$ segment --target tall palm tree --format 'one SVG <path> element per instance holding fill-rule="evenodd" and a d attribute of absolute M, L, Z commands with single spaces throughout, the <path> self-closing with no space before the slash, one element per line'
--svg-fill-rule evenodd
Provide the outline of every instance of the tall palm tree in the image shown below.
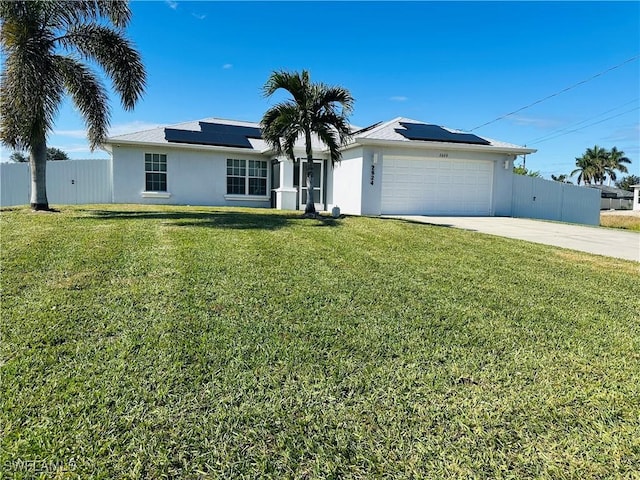
<path fill-rule="evenodd" d="M 47 135 L 52 129 L 57 112 L 65 94 L 69 95 L 84 118 L 91 149 L 95 148 L 106 138 L 110 113 L 106 89 L 88 64 L 99 64 L 112 82 L 115 90 L 119 95 L 124 109 L 131 110 L 142 94 L 145 86 L 145 70 L 139 54 L 124 36 L 124 29 L 132 17 L 127 1 L 87 0 L 63 1 L 36 0 L 20 1 L 1 0 L 0 5 L 0 18 L 2 22 L 0 40 L 4 61 L 1 75 L 0 108 L 2 115 L 0 122 L 0 141 L 15 150 L 28 150 L 31 169 L 31 207 L 36 210 L 49 210 L 46 189 Z"/>
<path fill-rule="evenodd" d="M 625 156 L 624 152 L 619 150 L 614 146 L 608 153 L 608 157 L 605 164 L 605 169 L 609 178 L 609 183 L 612 181 L 616 182 L 617 178 L 615 171 L 622 173 L 628 173 L 628 170 L 625 164 L 631 164 L 631 160 Z"/>
<path fill-rule="evenodd" d="M 348 118 L 352 110 L 354 101 L 349 91 L 341 87 L 311 82 L 309 72 L 305 70 L 298 72 L 274 71 L 263 87 L 264 97 L 270 97 L 281 88 L 286 91 L 293 97 L 279 103 L 267 110 L 261 120 L 262 137 L 275 151 L 278 155 L 285 155 L 295 162 L 294 151 L 295 142 L 301 137 L 304 139 L 307 159 L 307 174 L 306 178 L 307 196 L 305 214 L 316 215 L 313 194 L 313 168 L 312 135 L 315 134 L 329 149 L 332 166 L 341 159 L 341 147 L 345 146 L 351 137 Z"/>
<path fill-rule="evenodd" d="M 579 185 L 581 180 L 587 184 L 596 183 L 600 182 L 602 184 L 606 175 L 605 167 L 608 158 L 609 152 L 605 149 L 596 145 L 592 148 L 587 148 L 582 157 L 576 158 L 576 165 L 578 168 L 571 172 L 571 176 L 577 173 L 581 173 L 577 180 Z"/>
<path fill-rule="evenodd" d="M 594 165 L 589 158 L 583 155 L 584 156 L 576 158 L 576 167 L 570 174 L 571 177 L 578 173 L 577 183 L 579 186 L 582 181 L 585 184 L 590 185 L 594 180 L 596 176 L 596 169 Z"/>

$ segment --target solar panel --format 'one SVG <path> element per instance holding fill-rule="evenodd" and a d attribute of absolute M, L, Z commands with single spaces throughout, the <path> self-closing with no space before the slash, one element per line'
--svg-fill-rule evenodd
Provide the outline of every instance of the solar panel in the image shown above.
<path fill-rule="evenodd" d="M 165 128 L 165 138 L 168 142 L 177 143 L 233 147 L 242 148 L 253 148 L 248 138 L 261 139 L 261 130 L 256 127 L 251 127 L 223 124 L 203 122 L 199 122 L 200 127 L 200 131 L 182 130 L 169 128 Z"/>
<path fill-rule="evenodd" d="M 490 145 L 489 141 L 470 133 L 457 133 L 451 132 L 437 125 L 399 122 L 406 129 L 395 129 L 396 132 L 408 139 L 412 140 L 435 141 L 451 143 L 460 143 L 484 145 Z"/>
<path fill-rule="evenodd" d="M 373 129 L 374 128 L 382 124 L 384 122 L 378 122 L 369 126 L 356 130 L 351 133 L 352 136 L 358 135 Z"/>

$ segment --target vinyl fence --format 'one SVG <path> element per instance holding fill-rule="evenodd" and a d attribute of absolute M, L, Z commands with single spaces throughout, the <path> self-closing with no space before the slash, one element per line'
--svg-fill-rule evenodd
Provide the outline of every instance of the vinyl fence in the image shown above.
<path fill-rule="evenodd" d="M 588 188 L 538 178 L 519 175 L 513 175 L 512 217 L 541 219 L 593 225 L 599 225 L 600 219 L 600 190 Z"/>
<path fill-rule="evenodd" d="M 111 160 L 68 160 L 66 161 L 51 161 L 47 163 L 47 195 L 50 205 L 66 204 L 112 203 Z M 30 169 L 28 164 L 24 163 L 15 164 L 3 162 L 0 166 L 0 206 L 5 207 L 9 206 L 26 205 L 30 203 Z"/>
<path fill-rule="evenodd" d="M 24 163 L 0 163 L 0 206 L 3 207 L 29 204 L 30 194 L 30 170 L 28 164 Z"/>
<path fill-rule="evenodd" d="M 601 210 L 633 210 L 633 199 L 619 198 L 601 198 Z"/>
<path fill-rule="evenodd" d="M 513 175 L 512 216 L 516 217 L 542 219 L 585 224 L 599 225 L 600 199 L 600 190 L 587 188 L 521 175 Z M 47 194 L 50 205 L 67 204 L 112 203 L 111 160 L 69 160 L 47 162 Z M 4 207 L 30 204 L 30 173 L 28 164 L 0 163 L 0 206 Z"/>

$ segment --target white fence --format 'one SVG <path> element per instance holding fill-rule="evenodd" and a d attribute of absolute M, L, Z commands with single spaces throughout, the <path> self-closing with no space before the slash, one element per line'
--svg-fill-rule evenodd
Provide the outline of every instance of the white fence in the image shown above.
<path fill-rule="evenodd" d="M 601 198 L 601 210 L 633 210 L 633 199 L 617 198 Z"/>
<path fill-rule="evenodd" d="M 544 179 L 513 174 L 512 216 L 516 217 L 542 219 L 582 224 L 599 225 L 600 221 L 600 190 L 582 187 Z"/>
<path fill-rule="evenodd" d="M 50 205 L 66 204 L 112 203 L 111 160 L 68 160 L 66 161 L 53 161 L 47 162 L 47 195 Z M 30 201 L 30 169 L 28 164 L 24 163 L 15 164 L 7 163 L 0 163 L 0 206 L 4 207 L 20 205 L 28 205 Z"/>
<path fill-rule="evenodd" d="M 28 164 L 24 163 L 0 163 L 0 206 L 2 207 L 29 204 L 30 178 L 30 170 Z"/>
<path fill-rule="evenodd" d="M 512 216 L 517 217 L 542 219 L 584 224 L 599 225 L 600 201 L 600 190 L 587 188 L 521 175 L 513 175 Z M 68 160 L 47 162 L 47 194 L 50 205 L 67 204 L 113 203 L 112 197 L 111 160 Z M 30 201 L 30 173 L 28 164 L 0 163 L 0 206 L 28 205 Z"/>

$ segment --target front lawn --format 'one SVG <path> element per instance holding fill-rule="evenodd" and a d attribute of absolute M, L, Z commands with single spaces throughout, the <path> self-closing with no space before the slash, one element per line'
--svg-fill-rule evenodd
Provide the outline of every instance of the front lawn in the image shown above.
<path fill-rule="evenodd" d="M 638 264 L 460 230 L 400 221 L 351 217 L 327 222 L 300 219 L 298 213 L 199 207 L 107 206 L 64 207 L 61 213 L 33 213 L 20 208 L 0 213 L 2 244 L 0 344 L 0 471 L 8 478 L 506 478 L 634 478 L 640 465 L 640 288 Z"/>
<path fill-rule="evenodd" d="M 636 215 L 626 214 L 628 215 L 612 214 L 608 212 L 606 213 L 601 213 L 600 218 L 600 225 L 605 227 L 625 229 L 640 232 L 640 214 Z"/>

